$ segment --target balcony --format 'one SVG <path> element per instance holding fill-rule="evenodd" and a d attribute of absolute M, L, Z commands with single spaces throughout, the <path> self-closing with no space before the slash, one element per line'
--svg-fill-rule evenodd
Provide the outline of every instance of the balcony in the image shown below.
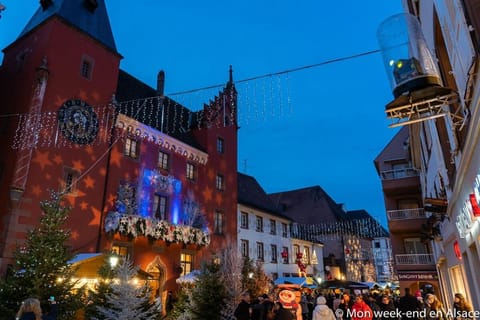
<path fill-rule="evenodd" d="M 434 263 L 434 259 L 432 254 L 396 254 L 395 257 L 395 261 L 396 265 L 433 265 Z"/>
<path fill-rule="evenodd" d="M 385 171 L 381 171 L 380 176 L 382 183 L 382 188 L 386 196 L 397 196 L 400 194 L 409 194 L 414 195 L 416 194 L 421 195 L 421 188 L 419 171 L 413 168 L 404 168 L 402 169 L 391 170 Z"/>
<path fill-rule="evenodd" d="M 417 169 L 413 168 L 402 168 L 404 169 L 399 169 L 384 171 L 382 171 L 380 176 L 382 180 L 393 180 L 419 176 L 419 173 Z"/>
<path fill-rule="evenodd" d="M 422 208 L 414 208 L 412 209 L 388 210 L 387 215 L 389 220 L 398 220 L 417 219 L 422 219 L 427 218 L 427 216 L 424 209 Z"/>

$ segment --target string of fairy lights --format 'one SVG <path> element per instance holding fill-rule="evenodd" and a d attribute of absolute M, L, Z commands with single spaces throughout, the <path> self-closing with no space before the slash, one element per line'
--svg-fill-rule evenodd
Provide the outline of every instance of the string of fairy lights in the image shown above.
<path fill-rule="evenodd" d="M 185 132 L 193 128 L 185 125 L 185 106 L 201 106 L 189 109 L 197 117 L 195 123 L 200 123 L 205 116 L 202 109 L 204 105 L 219 103 L 219 93 L 226 84 L 218 84 L 184 91 L 174 92 L 166 96 L 175 98 L 166 100 L 161 96 L 157 96 L 92 106 L 98 120 L 99 132 L 96 138 L 90 145 L 109 144 L 104 153 L 78 177 L 78 181 L 89 173 L 109 152 L 113 146 L 124 136 L 118 135 L 112 143 L 111 138 L 111 131 L 115 124 L 111 119 L 115 119 L 115 105 L 117 109 L 133 115 L 139 122 L 150 123 L 154 119 L 154 126 L 162 128 L 165 134 L 169 135 L 179 132 Z M 318 63 L 261 75 L 239 80 L 234 82 L 237 95 L 237 104 L 241 108 L 236 108 L 237 114 L 237 124 L 247 126 L 250 122 L 292 115 L 293 111 L 290 74 L 308 69 L 320 67 L 329 64 L 336 63 L 380 52 L 380 50 L 372 50 L 344 57 L 336 58 Z M 46 111 L 38 113 L 5 114 L 0 117 L 18 117 L 17 127 L 13 139 L 12 148 L 20 150 L 42 147 L 72 148 L 78 146 L 61 134 L 58 124 L 58 113 L 54 111 Z M 354 234 L 372 237 L 379 235 L 384 232 L 378 224 L 372 222 L 368 220 L 353 223 L 348 221 L 325 224 L 304 226 L 300 225 L 294 230 L 295 236 L 304 239 L 312 239 L 316 237 L 337 239 L 343 234 Z M 165 111 L 164 118 L 171 122 L 166 127 L 156 112 L 163 109 Z M 229 121 L 229 125 L 235 122 Z"/>
<path fill-rule="evenodd" d="M 297 72 L 381 52 L 378 49 L 329 60 L 318 63 L 256 76 L 235 81 L 235 86 L 237 93 L 237 124 L 243 126 L 256 121 L 264 121 L 274 118 L 280 118 L 291 115 L 293 111 L 290 74 Z M 218 93 L 225 84 L 218 84 L 189 90 L 170 93 L 166 96 L 176 99 L 167 99 L 167 106 L 159 104 L 164 102 L 159 96 L 117 102 L 118 109 L 125 110 L 130 110 L 130 114 L 136 113 L 137 120 L 144 123 L 149 119 L 161 120 L 154 112 L 165 108 L 165 117 L 171 123 L 162 132 L 166 134 L 173 134 L 190 130 L 193 128 L 185 126 L 185 115 L 183 111 L 187 105 L 190 110 L 199 110 L 191 113 L 198 119 L 203 117 L 203 106 L 218 97 Z M 0 115 L 0 117 L 18 118 L 17 126 L 12 145 L 13 149 L 26 149 L 34 147 L 73 147 L 74 143 L 59 134 L 58 115 L 55 111 L 46 111 L 39 114 L 21 113 Z M 114 124 L 110 121 L 113 111 L 110 102 L 103 105 L 96 105 L 92 106 L 98 118 L 99 131 L 100 133 L 92 144 L 103 144 L 109 141 L 109 134 Z M 38 123 L 41 134 L 32 131 L 31 123 Z M 157 122 L 157 126 L 161 125 Z"/>

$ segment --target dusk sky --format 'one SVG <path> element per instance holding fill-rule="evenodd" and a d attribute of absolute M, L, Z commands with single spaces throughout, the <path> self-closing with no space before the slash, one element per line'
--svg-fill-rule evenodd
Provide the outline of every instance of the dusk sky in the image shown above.
<path fill-rule="evenodd" d="M 386 227 L 386 218 L 380 179 L 376 173 L 373 161 L 399 129 L 388 129 L 390 122 L 385 115 L 385 105 L 393 99 L 376 38 L 377 28 L 383 20 L 402 11 L 401 0 L 331 1 L 307 0 L 294 1 L 282 0 L 207 1 L 105 0 L 118 52 L 123 56 L 121 68 L 154 88 L 158 71 L 163 69 L 166 73 L 165 94 L 195 111 L 215 95 L 228 80 L 228 71 L 231 64 L 239 96 L 239 134 L 238 171 L 255 177 L 267 193 L 286 191 L 319 185 L 338 203 L 344 203 L 347 210 L 366 210 Z M 39 0 L 0 0 L 6 7 L 0 20 L 0 45 L 2 49 L 16 39 L 39 5 Z"/>

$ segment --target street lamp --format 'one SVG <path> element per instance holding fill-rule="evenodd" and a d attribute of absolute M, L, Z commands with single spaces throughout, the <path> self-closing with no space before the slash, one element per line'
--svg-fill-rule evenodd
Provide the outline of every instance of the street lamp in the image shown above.
<path fill-rule="evenodd" d="M 114 269 L 117 265 L 119 261 L 119 257 L 114 253 L 112 253 L 109 258 L 109 263 L 111 267 L 111 269 Z"/>

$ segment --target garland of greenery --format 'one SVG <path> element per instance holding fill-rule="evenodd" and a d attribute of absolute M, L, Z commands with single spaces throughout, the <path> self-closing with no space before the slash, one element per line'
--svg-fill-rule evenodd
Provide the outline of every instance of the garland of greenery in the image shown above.
<path fill-rule="evenodd" d="M 208 233 L 188 225 L 181 225 L 171 224 L 164 220 L 160 220 L 152 218 L 147 218 L 136 215 L 121 214 L 115 211 L 113 211 L 108 213 L 105 222 L 105 231 L 112 234 L 117 232 L 122 235 L 133 237 L 145 236 L 152 240 L 163 240 L 172 243 L 194 244 L 201 246 L 207 246 L 210 242 L 210 238 Z"/>

